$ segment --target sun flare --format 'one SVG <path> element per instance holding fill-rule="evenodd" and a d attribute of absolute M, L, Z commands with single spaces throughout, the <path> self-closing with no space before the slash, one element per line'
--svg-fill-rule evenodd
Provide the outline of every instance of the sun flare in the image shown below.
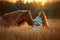
<path fill-rule="evenodd" d="M 46 5 L 44 4 L 49 0 L 36 0 L 37 4 L 39 2 L 41 2 L 42 5 Z"/>
<path fill-rule="evenodd" d="M 38 3 L 39 2 L 41 2 L 43 6 L 48 0 L 24 0 L 24 3 L 28 3 L 27 2 L 29 3 L 34 1 Z"/>
<path fill-rule="evenodd" d="M 30 3 L 34 1 L 37 3 L 41 2 L 41 5 L 45 5 L 45 3 L 49 0 L 21 0 L 22 1 L 26 4 L 27 2 Z M 8 2 L 17 3 L 15 2 L 20 0 L 17 0 L 8 0 Z"/>

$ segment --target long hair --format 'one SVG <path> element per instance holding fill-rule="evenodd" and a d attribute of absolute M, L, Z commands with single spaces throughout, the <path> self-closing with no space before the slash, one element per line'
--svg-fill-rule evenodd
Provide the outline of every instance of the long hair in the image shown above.
<path fill-rule="evenodd" d="M 38 16 L 41 18 L 42 18 L 42 26 L 49 26 L 47 18 L 44 12 L 42 12 L 44 11 L 40 12 Z"/>

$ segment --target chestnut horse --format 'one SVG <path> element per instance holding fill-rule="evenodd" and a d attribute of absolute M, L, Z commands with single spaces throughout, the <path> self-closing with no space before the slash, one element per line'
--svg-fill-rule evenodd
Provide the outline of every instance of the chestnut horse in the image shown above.
<path fill-rule="evenodd" d="M 30 25 L 32 26 L 33 24 L 33 19 L 31 15 L 30 10 L 19 10 L 14 12 L 8 13 L 7 13 L 1 16 L 0 19 L 0 26 L 3 26 L 10 27 L 8 26 L 15 25 L 13 26 L 18 25 L 18 27 L 21 23 L 21 22 L 25 21 Z"/>

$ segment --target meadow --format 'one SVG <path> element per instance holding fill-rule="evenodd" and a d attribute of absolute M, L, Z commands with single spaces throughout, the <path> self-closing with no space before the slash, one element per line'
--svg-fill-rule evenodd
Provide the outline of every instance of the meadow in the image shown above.
<path fill-rule="evenodd" d="M 49 27 L 41 27 L 40 30 L 36 30 L 32 29 L 33 28 L 26 23 L 23 24 L 18 27 L 19 26 L 11 26 L 7 28 L 5 27 L 0 27 L 0 40 L 60 40 L 60 19 L 48 19 L 49 23 Z"/>

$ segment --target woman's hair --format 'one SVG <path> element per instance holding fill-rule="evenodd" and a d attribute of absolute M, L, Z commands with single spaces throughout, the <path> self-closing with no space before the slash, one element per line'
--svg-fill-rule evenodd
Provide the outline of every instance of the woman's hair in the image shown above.
<path fill-rule="evenodd" d="M 42 26 L 49 26 L 47 18 L 44 12 L 42 10 L 38 15 L 38 17 L 42 18 Z"/>

